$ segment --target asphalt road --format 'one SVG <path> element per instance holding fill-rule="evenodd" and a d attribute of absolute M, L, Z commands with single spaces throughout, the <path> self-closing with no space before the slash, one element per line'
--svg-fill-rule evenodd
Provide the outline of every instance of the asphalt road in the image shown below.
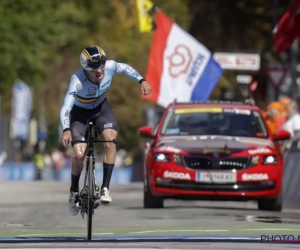
<path fill-rule="evenodd" d="M 292 249 L 276 244 L 264 244 L 260 246 L 256 243 L 247 243 L 241 248 L 241 243 L 237 244 L 229 242 L 232 238 L 259 239 L 277 235 L 276 242 L 286 239 L 284 235 L 289 235 L 289 239 L 297 240 L 300 233 L 300 211 L 285 208 L 283 212 L 266 212 L 258 211 L 255 203 L 214 202 L 198 201 L 165 201 L 165 209 L 143 209 L 142 204 L 142 183 L 111 187 L 112 205 L 99 207 L 95 212 L 93 229 L 95 240 L 101 241 L 118 238 L 119 243 L 102 243 L 101 247 L 113 248 L 120 247 L 124 248 L 145 249 L 150 247 L 170 249 L 231 249 Z M 47 182 L 0 182 L 0 189 L 1 204 L 0 209 L 0 247 L 13 246 L 2 241 L 6 238 L 21 237 L 27 239 L 34 238 L 41 241 L 46 237 L 70 237 L 68 243 L 46 243 L 50 246 L 58 247 L 58 245 L 75 247 L 72 243 L 72 239 L 83 239 L 86 235 L 86 221 L 79 215 L 75 217 L 69 215 L 67 206 L 69 183 Z M 143 243 L 123 243 L 127 241 L 148 238 L 159 238 L 163 242 Z M 77 242 L 76 247 L 95 247 L 99 248 L 99 244 Z M 170 236 L 175 241 L 181 237 L 185 237 L 187 243 L 170 242 Z M 207 242 L 213 239 L 224 240 L 229 239 L 227 244 Z M 199 242 L 193 242 L 196 238 Z M 208 244 L 212 248 L 207 248 Z M 297 246 L 293 245 L 293 250 Z"/>

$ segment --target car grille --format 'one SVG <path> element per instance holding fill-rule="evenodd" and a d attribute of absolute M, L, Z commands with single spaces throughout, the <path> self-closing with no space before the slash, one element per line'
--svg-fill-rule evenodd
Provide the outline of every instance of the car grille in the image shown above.
<path fill-rule="evenodd" d="M 212 159 L 208 157 L 200 156 L 185 156 L 183 157 L 185 165 L 185 166 L 189 168 L 198 170 L 202 169 L 211 170 L 229 170 L 236 169 L 236 170 L 248 168 L 250 163 L 251 159 L 250 157 L 231 157 L 215 159 Z"/>
<path fill-rule="evenodd" d="M 230 184 L 210 183 L 200 183 L 191 181 L 171 180 L 171 181 L 160 183 L 156 183 L 156 187 L 172 189 L 191 191 L 216 191 L 239 192 L 245 192 L 258 191 L 271 190 L 275 189 L 276 185 L 277 184 L 273 181 L 255 182 L 239 182 Z"/>

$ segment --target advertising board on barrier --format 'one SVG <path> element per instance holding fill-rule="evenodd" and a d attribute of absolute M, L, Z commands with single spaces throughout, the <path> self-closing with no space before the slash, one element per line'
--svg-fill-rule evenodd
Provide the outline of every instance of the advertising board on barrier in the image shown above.
<path fill-rule="evenodd" d="M 126 184 L 131 183 L 132 175 L 132 168 L 128 167 L 124 168 L 117 168 L 113 170 L 113 173 L 111 179 L 111 184 Z M 70 182 L 71 174 L 71 168 L 69 167 L 65 167 L 61 169 L 59 176 L 59 181 L 66 182 Z M 103 169 L 101 168 L 97 169 L 96 167 L 96 179 L 97 183 L 102 183 L 103 175 Z M 83 170 L 81 175 L 81 179 L 84 179 L 85 170 Z"/>
<path fill-rule="evenodd" d="M 5 162 L 0 168 L 0 180 L 11 181 L 34 181 L 36 176 L 35 175 L 36 172 L 34 163 L 23 163 Z M 70 165 L 57 170 L 51 167 L 44 167 L 42 170 L 42 181 L 52 181 L 71 182 L 71 170 Z M 114 169 L 111 179 L 111 184 L 126 184 L 131 183 L 132 179 L 132 167 L 125 167 L 123 168 L 118 168 Z M 96 179 L 98 183 L 102 183 L 103 175 L 103 168 L 96 168 Z M 84 179 L 85 170 L 83 170 L 81 179 Z"/>
<path fill-rule="evenodd" d="M 0 180 L 19 181 L 31 181 L 35 180 L 35 168 L 34 164 L 30 163 L 12 163 L 8 162 L 3 164 L 0 168 Z"/>

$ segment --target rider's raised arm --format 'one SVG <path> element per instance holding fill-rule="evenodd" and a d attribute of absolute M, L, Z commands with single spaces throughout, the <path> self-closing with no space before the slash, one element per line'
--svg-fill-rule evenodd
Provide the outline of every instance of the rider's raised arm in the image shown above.
<path fill-rule="evenodd" d="M 140 73 L 129 65 L 124 63 L 113 62 L 115 63 L 115 74 L 119 74 L 123 73 L 124 74 L 135 81 L 140 83 L 144 80 L 145 80 L 140 74 Z"/>
<path fill-rule="evenodd" d="M 64 131 L 68 130 L 70 129 L 70 125 L 69 116 L 71 110 L 74 104 L 78 91 L 79 91 L 82 89 L 82 85 L 77 76 L 76 75 L 72 75 L 69 86 L 68 90 L 64 98 L 64 100 L 60 113 L 60 119 L 63 130 Z"/>

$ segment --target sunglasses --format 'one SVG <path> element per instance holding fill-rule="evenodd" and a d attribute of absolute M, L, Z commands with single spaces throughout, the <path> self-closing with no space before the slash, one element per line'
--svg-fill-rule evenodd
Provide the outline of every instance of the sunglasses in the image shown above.
<path fill-rule="evenodd" d="M 87 66 L 93 70 L 102 69 L 104 69 L 105 65 L 105 62 L 103 61 L 97 62 L 89 61 L 87 64 Z"/>

